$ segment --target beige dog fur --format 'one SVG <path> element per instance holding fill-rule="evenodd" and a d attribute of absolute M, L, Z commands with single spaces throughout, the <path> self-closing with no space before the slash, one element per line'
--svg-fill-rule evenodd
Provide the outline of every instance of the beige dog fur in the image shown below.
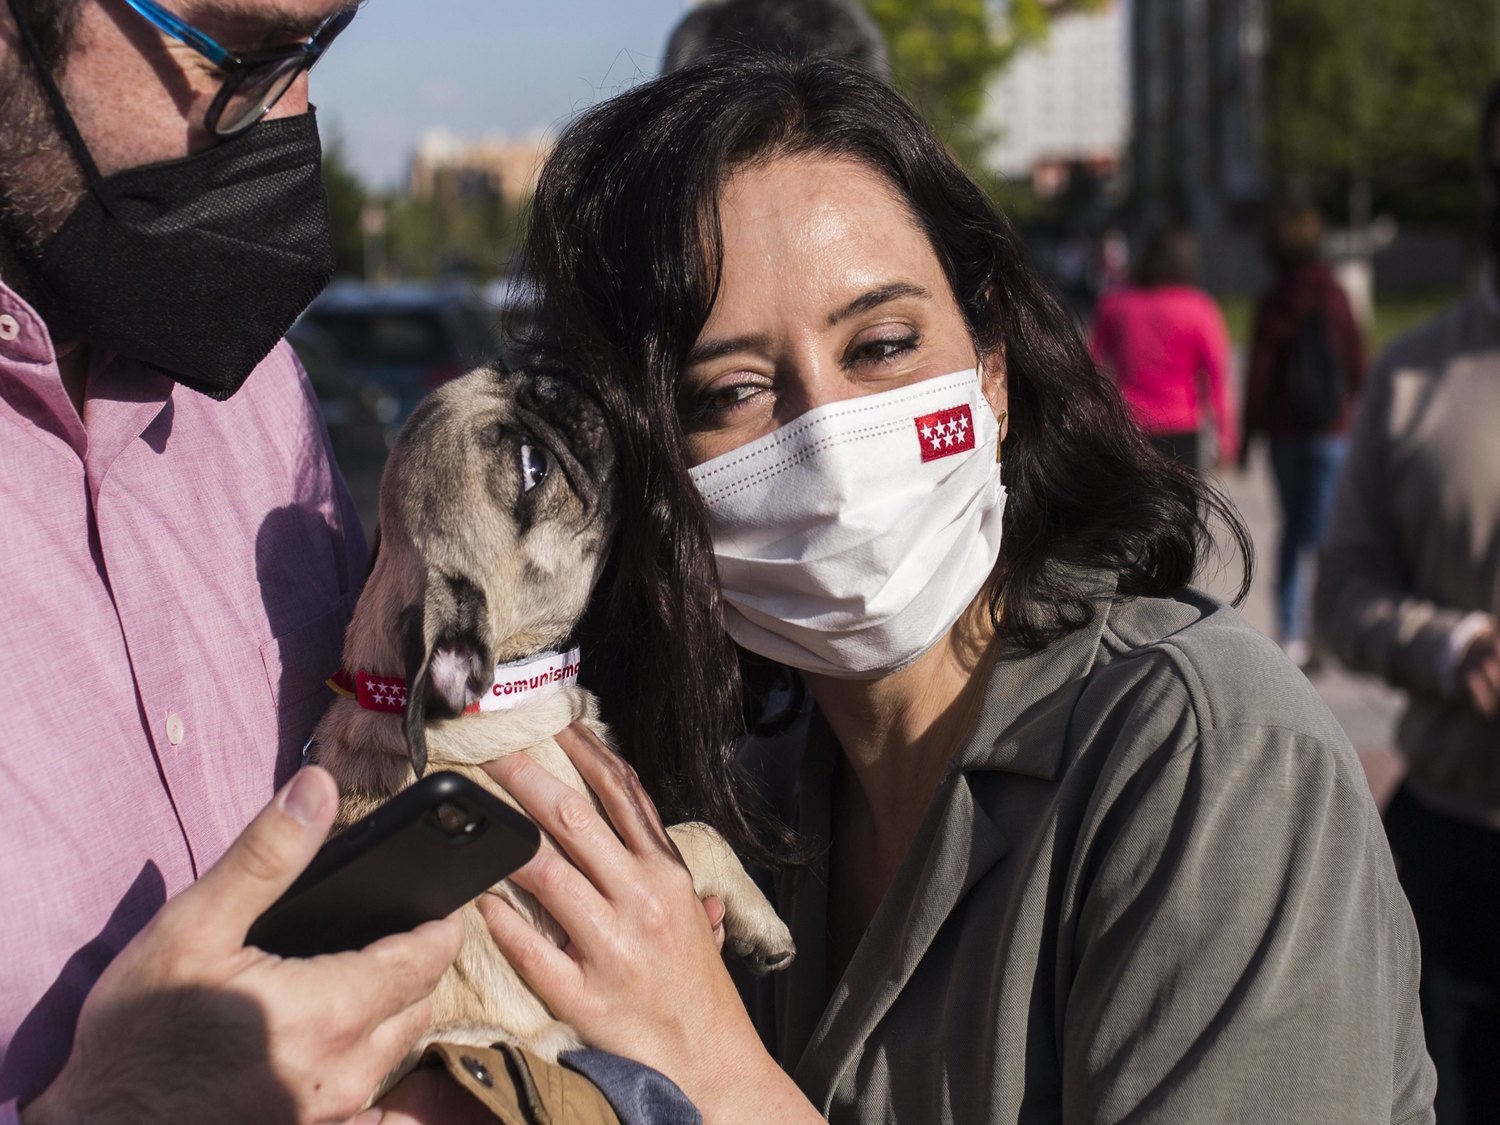
<path fill-rule="evenodd" d="M 613 531 L 612 450 L 599 410 L 557 377 L 481 370 L 454 381 L 428 397 L 402 432 L 382 479 L 377 557 L 346 636 L 345 668 L 407 678 L 409 702 L 406 716 L 362 710 L 354 700 L 336 699 L 316 730 L 314 759 L 333 773 L 341 787 L 340 826 L 353 821 L 413 782 L 422 764 L 459 772 L 515 805 L 481 767 L 507 754 L 523 752 L 578 791 L 592 796 L 554 736 L 571 722 L 580 722 L 609 742 L 592 696 L 578 687 L 561 687 L 509 711 L 462 715 L 463 707 L 490 687 L 494 665 L 565 644 L 581 615 L 599 573 Z M 438 986 L 430 1030 L 408 1061 L 409 1066 L 428 1042 L 513 1043 L 550 1060 L 582 1043 L 572 1029 L 556 1020 L 496 949 L 475 903 L 462 910 L 466 939 L 458 961 Z M 791 963 L 792 936 L 717 831 L 702 823 L 669 827 L 701 897 L 715 894 L 724 900 L 726 943 L 761 973 Z M 559 945 L 567 938 L 529 894 L 504 882 L 492 889 Z"/>

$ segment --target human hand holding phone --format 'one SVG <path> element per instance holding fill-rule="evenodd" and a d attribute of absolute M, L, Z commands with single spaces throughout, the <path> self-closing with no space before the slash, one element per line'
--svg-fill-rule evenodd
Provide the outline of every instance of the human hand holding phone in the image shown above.
<path fill-rule="evenodd" d="M 306 957 L 360 949 L 380 939 L 447 916 L 504 879 L 532 858 L 541 842 L 536 825 L 470 780 L 449 770 L 426 775 L 327 842 L 299 878 L 251 925 L 246 944 L 286 957 Z"/>
<path fill-rule="evenodd" d="M 294 777 L 199 881 L 170 900 L 103 973 L 83 1003 L 69 1060 L 54 1083 L 21 1112 L 24 1125 L 169 1121 L 343 1123 L 353 1118 L 385 1075 L 402 1059 L 428 1024 L 431 991 L 458 954 L 463 939 L 460 921 L 452 916 L 381 940 L 361 950 L 305 959 L 284 959 L 245 944 L 252 923 L 294 882 L 324 842 L 337 808 L 337 787 L 328 772 L 309 766 Z"/>

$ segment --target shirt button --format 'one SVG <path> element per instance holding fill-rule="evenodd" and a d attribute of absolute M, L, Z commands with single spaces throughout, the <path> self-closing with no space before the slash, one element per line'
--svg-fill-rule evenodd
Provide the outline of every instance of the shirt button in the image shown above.
<path fill-rule="evenodd" d="M 16 339 L 19 334 L 20 326 L 16 318 L 8 314 L 0 314 L 0 341 L 10 342 Z"/>
<path fill-rule="evenodd" d="M 166 722 L 166 732 L 169 743 L 174 746 L 180 745 L 186 735 L 183 721 L 177 713 L 169 713 Z"/>

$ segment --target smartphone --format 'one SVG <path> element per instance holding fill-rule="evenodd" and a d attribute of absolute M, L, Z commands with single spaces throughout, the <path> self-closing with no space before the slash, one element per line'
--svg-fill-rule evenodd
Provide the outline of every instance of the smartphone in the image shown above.
<path fill-rule="evenodd" d="M 298 880 L 258 918 L 247 935 L 246 943 L 280 956 L 303 957 L 359 949 L 381 938 L 448 915 L 524 865 L 537 852 L 540 836 L 534 823 L 470 780 L 449 770 L 427 775 L 330 840 L 320 850 Z"/>

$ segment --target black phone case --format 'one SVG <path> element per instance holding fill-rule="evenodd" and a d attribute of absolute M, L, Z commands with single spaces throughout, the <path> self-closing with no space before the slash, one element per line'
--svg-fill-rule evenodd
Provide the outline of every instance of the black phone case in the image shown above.
<path fill-rule="evenodd" d="M 303 957 L 359 949 L 383 937 L 447 916 L 519 868 L 535 854 L 540 838 L 536 825 L 476 784 L 455 773 L 443 770 L 426 776 L 327 842 L 295 883 L 252 925 L 246 943 L 280 956 Z"/>

